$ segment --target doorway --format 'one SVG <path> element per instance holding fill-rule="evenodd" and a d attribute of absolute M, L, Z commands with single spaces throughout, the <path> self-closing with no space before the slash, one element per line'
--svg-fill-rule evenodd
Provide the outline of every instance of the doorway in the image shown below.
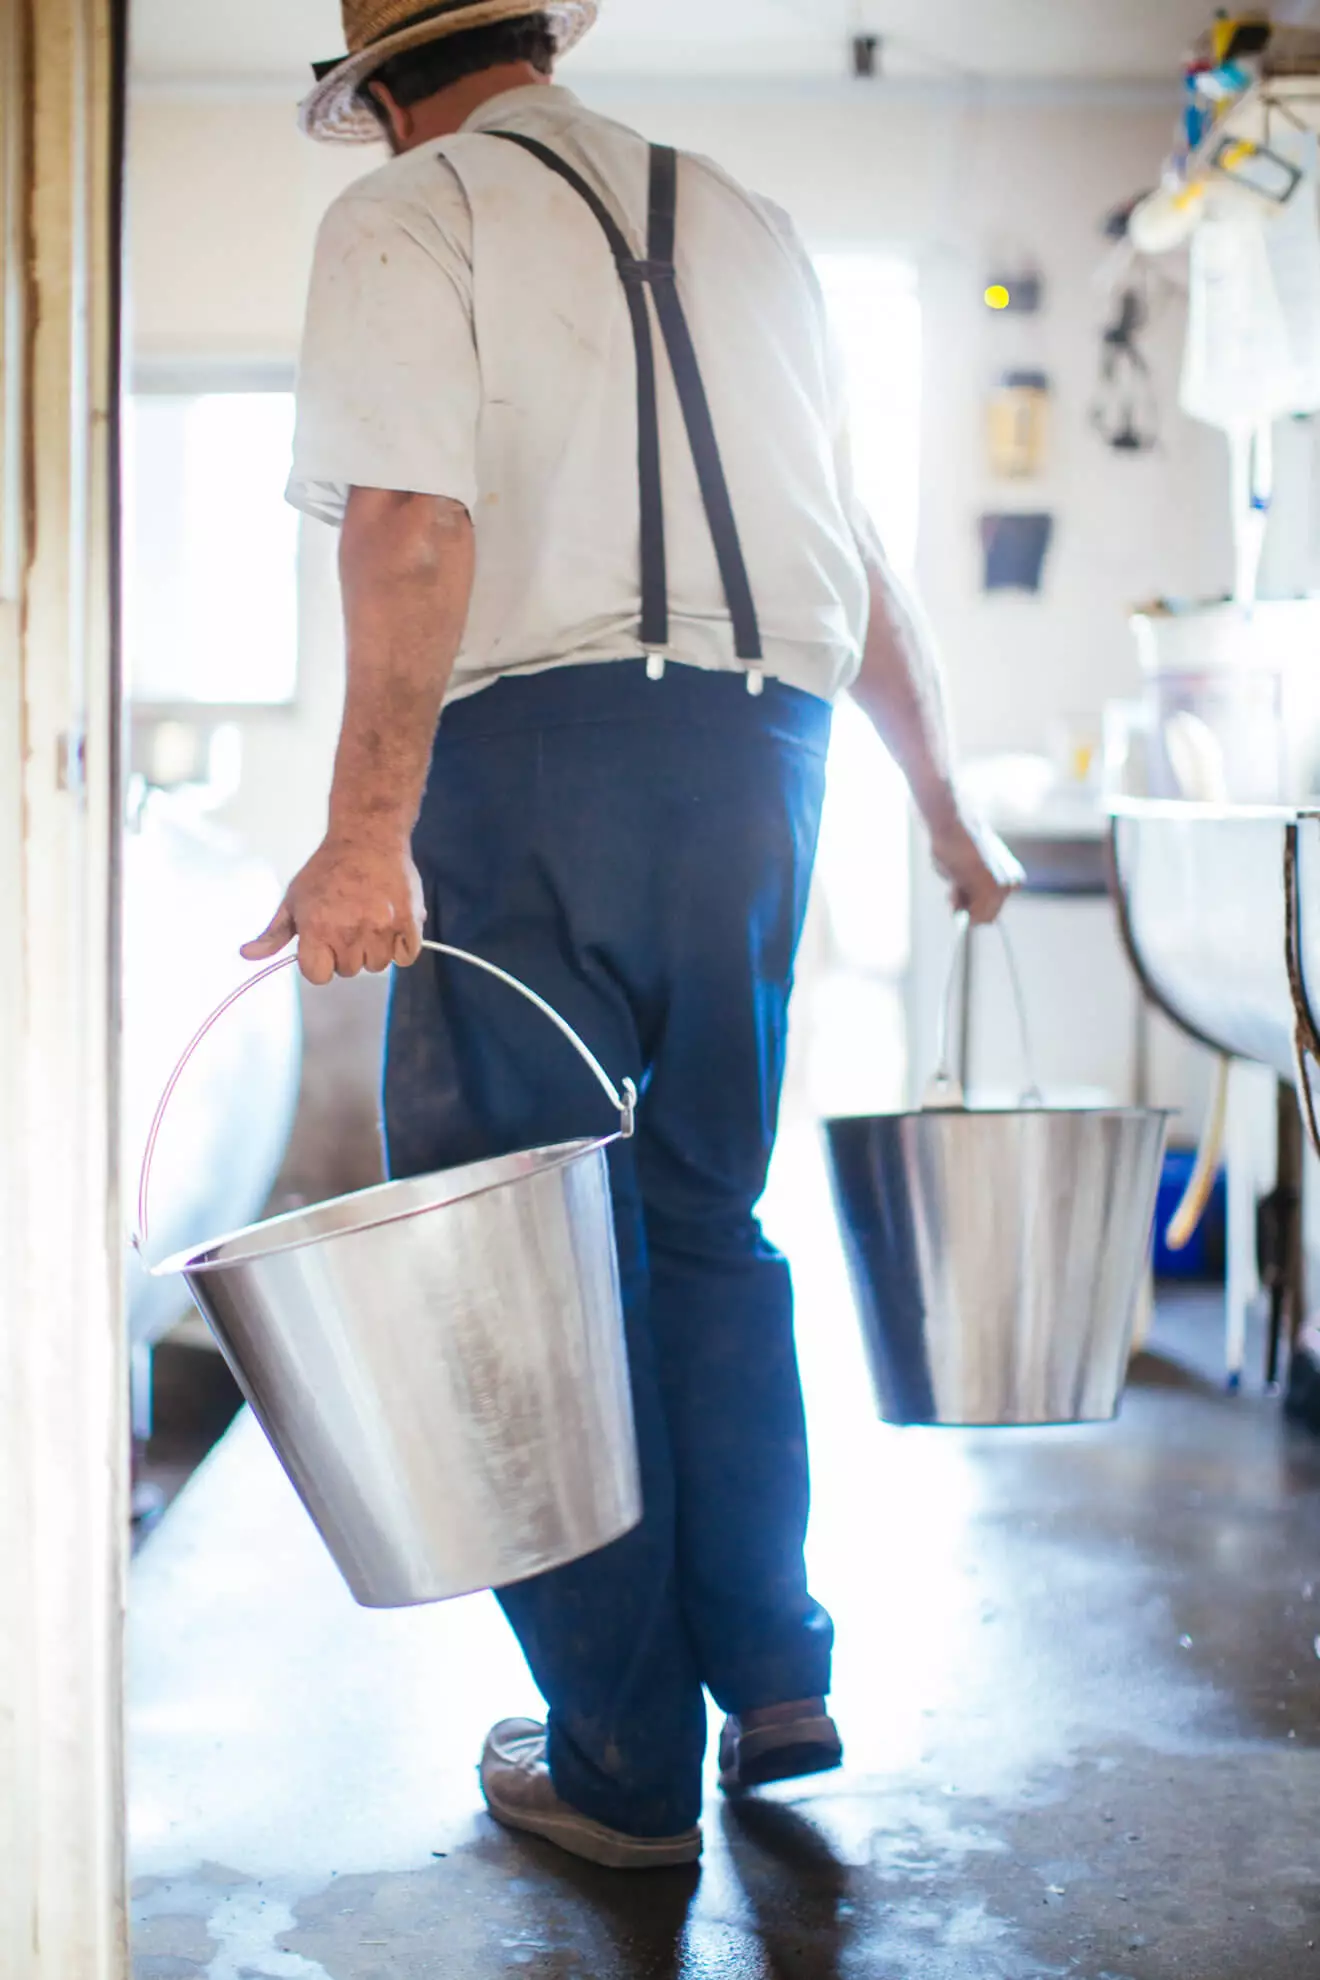
<path fill-rule="evenodd" d="M 127 1520 L 123 1336 L 117 1265 L 119 1206 L 112 1123 L 117 1099 L 117 931 L 112 910 L 119 845 L 119 712 L 114 639 L 116 393 L 119 331 L 118 228 L 125 35 L 123 9 L 104 0 L 12 0 L 0 10 L 0 906 L 7 956 L 0 978 L 0 1736 L 0 1968 L 9 1980 L 120 1980 L 128 1966 L 123 1894 L 122 1636 Z"/>

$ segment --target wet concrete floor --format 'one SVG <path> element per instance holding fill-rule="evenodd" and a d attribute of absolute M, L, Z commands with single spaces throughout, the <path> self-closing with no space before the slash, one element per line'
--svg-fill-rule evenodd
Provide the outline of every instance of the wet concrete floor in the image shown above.
<path fill-rule="evenodd" d="M 815 1582 L 840 1625 L 836 1707 L 850 1745 L 847 1771 L 732 1811 L 710 1794 L 702 1871 L 614 1877 L 501 1833 L 481 1812 L 473 1764 L 490 1720 L 536 1707 L 528 1677 L 489 1599 L 396 1616 L 355 1610 L 249 1418 L 241 1420 L 145 1548 L 136 1568 L 132 1708 L 136 1980 L 488 1980 L 1044 1980 L 1294 1980 L 1320 1968 L 1320 1442 L 1286 1429 L 1274 1400 L 1227 1396 L 1212 1378 L 1220 1346 L 1212 1302 L 1177 1303 L 1165 1313 L 1118 1427 L 1042 1433 L 889 1432 L 874 1423 L 820 1173 L 806 1143 L 783 1152 L 767 1219 L 794 1259 L 816 1456 Z"/>

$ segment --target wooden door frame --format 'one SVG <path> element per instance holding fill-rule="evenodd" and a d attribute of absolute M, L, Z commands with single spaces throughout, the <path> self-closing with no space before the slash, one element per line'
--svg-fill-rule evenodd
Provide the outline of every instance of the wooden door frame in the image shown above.
<path fill-rule="evenodd" d="M 0 881 L 0 1663 L 0 1971 L 7 1980 L 125 1980 L 129 1969 L 125 1909 L 122 1651 L 128 1528 L 127 1390 L 117 1186 L 120 712 L 115 634 L 119 272 L 124 25 L 122 0 L 0 0 Z"/>

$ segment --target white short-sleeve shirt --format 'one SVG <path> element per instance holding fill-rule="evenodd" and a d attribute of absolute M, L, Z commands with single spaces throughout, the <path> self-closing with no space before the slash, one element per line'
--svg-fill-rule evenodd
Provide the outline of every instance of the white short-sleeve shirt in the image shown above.
<path fill-rule="evenodd" d="M 528 86 L 485 103 L 456 137 L 424 145 L 357 182 L 329 209 L 318 238 L 301 363 L 291 502 L 337 526 L 353 485 L 445 496 L 468 508 L 477 532 L 475 590 L 451 694 L 468 694 L 507 674 L 641 656 L 636 361 L 627 303 L 604 232 L 579 195 L 536 159 L 486 133 L 517 130 L 555 149 L 607 199 L 638 251 L 644 252 L 649 164 L 646 140 L 585 108 L 562 87 Z M 767 673 L 828 700 L 855 676 L 867 624 L 867 584 L 857 546 L 839 377 L 815 275 L 788 219 L 700 157 L 680 158 L 676 262 L 760 618 Z M 702 668 L 738 668 L 728 610 L 662 339 L 657 339 L 671 618 L 669 657 Z"/>

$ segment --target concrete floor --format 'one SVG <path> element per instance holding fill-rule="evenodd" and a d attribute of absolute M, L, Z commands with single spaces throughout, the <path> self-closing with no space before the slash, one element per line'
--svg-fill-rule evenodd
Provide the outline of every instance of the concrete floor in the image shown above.
<path fill-rule="evenodd" d="M 242 1419 L 143 1550 L 135 1574 L 131 1705 L 137 1980 L 475 1980 L 520 1973 L 542 1980 L 1039 1980 L 1293 1980 L 1320 1967 L 1320 1443 L 1284 1428 L 1276 1402 L 1224 1396 L 1211 1378 L 1219 1343 L 1205 1302 L 1166 1314 L 1118 1428 L 1009 1435 L 885 1431 L 872 1416 L 820 1171 L 807 1141 L 789 1138 L 772 1189 L 768 1221 L 795 1261 L 816 1456 L 815 1581 L 840 1626 L 836 1706 L 850 1744 L 847 1771 L 732 1812 L 711 1795 L 703 1871 L 619 1879 L 504 1835 L 482 1814 L 472 1767 L 487 1723 L 536 1704 L 524 1669 L 489 1599 L 396 1616 L 355 1610 L 249 1418 Z"/>

